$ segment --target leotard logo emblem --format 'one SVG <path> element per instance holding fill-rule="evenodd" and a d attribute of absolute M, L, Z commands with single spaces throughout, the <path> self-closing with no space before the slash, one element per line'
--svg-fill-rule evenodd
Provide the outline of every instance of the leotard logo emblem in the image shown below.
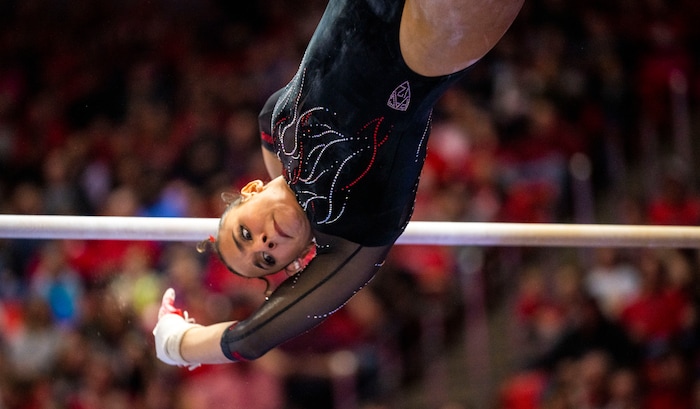
<path fill-rule="evenodd" d="M 409 82 L 405 81 L 395 88 L 388 99 L 387 104 L 391 108 L 400 111 L 406 111 L 408 108 L 410 103 L 411 93 Z"/>

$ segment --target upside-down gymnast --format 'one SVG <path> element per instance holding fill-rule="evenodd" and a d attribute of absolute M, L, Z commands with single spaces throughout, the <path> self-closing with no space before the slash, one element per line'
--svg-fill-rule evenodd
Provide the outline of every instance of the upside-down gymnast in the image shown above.
<path fill-rule="evenodd" d="M 412 213 L 419 177 L 425 157 L 433 107 L 441 95 L 500 40 L 519 12 L 524 0 L 330 0 L 302 59 L 299 70 L 288 85 L 271 96 L 260 114 L 263 157 L 271 182 L 252 181 L 241 189 L 240 199 L 230 204 L 222 215 L 217 237 L 210 239 L 221 261 L 234 273 L 247 277 L 261 277 L 284 270 L 290 275 L 251 316 L 242 321 L 200 326 L 174 308 L 174 290 L 166 290 L 154 332 L 157 357 L 170 365 L 193 366 L 255 359 L 288 340 L 309 330 L 338 309 L 373 278 L 394 242 L 406 228 Z"/>

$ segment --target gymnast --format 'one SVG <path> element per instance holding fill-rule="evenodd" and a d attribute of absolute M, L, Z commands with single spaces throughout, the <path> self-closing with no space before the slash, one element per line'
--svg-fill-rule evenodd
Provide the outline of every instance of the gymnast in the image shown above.
<path fill-rule="evenodd" d="M 271 180 L 266 184 L 258 180 L 248 183 L 221 216 L 218 233 L 210 243 L 229 270 L 244 277 L 259 278 L 285 270 L 289 276 L 250 317 L 239 322 L 225 322 L 202 327 L 174 306 L 175 294 L 171 288 L 165 292 L 154 332 L 157 357 L 168 365 L 189 366 L 254 360 L 282 343 L 313 328 L 338 309 L 373 278 L 394 242 L 406 228 L 412 213 L 420 173 L 425 159 L 432 109 L 442 94 L 499 41 L 519 12 L 524 0 L 330 0 L 292 81 L 269 98 L 260 115 L 263 158 Z"/>

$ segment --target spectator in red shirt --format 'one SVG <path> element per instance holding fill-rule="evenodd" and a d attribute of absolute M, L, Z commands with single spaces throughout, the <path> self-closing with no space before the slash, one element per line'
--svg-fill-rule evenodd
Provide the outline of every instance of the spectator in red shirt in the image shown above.
<path fill-rule="evenodd" d="M 648 209 L 648 219 L 651 224 L 660 225 L 697 225 L 700 221 L 700 197 L 698 197 L 690 191 L 689 186 L 683 178 L 668 174 L 662 179 L 660 193 L 652 199 Z"/>

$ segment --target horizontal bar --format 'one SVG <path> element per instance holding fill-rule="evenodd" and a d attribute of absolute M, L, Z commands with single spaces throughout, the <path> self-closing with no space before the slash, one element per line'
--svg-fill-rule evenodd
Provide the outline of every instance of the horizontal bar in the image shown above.
<path fill-rule="evenodd" d="M 657 247 L 680 248 L 700 248 L 700 227 L 686 226 L 615 225 L 611 224 L 554 224 L 532 223 L 478 223 L 412 222 L 400 239 L 401 244 L 477 245 L 484 246 L 521 246 L 544 247 Z"/>
<path fill-rule="evenodd" d="M 636 225 L 590 224 L 492 223 L 470 222 L 438 222 L 412 221 L 396 244 L 444 245 L 451 246 L 522 246 L 545 247 L 657 247 L 700 248 L 700 227 L 690 226 L 658 226 Z M 13 239 L 68 239 L 91 240 L 131 240 L 197 242 L 217 233 L 219 218 L 161 218 L 137 217 L 69 216 L 35 215 L 0 215 L 0 238 Z"/>
<path fill-rule="evenodd" d="M 210 218 L 173 218 L 139 217 L 83 216 L 24 215 L 0 215 L 0 238 L 27 239 L 68 239 L 91 240 L 133 240 L 156 241 L 200 241 L 215 233 L 218 226 L 218 219 Z"/>

